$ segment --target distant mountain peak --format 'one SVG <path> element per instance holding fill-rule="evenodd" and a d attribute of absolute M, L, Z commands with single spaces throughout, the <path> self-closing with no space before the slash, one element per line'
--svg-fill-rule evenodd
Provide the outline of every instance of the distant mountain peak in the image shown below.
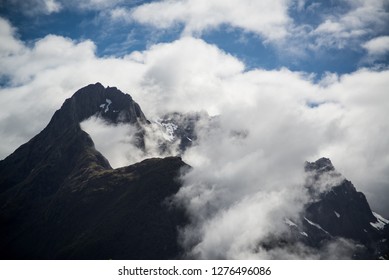
<path fill-rule="evenodd" d="M 328 158 L 323 157 L 313 162 L 306 162 L 305 165 L 305 171 L 309 172 L 312 171 L 320 172 L 321 173 L 330 171 L 334 171 L 335 169 L 330 159 Z"/>

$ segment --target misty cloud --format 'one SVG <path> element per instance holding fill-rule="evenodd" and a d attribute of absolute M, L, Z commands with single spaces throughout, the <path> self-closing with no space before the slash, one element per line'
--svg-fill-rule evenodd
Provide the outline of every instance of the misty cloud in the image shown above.
<path fill-rule="evenodd" d="M 209 259 L 251 258 L 264 257 L 266 253 L 257 252 L 259 241 L 271 234 L 280 234 L 289 229 L 284 222 L 284 217 L 297 218 L 306 200 L 304 185 L 305 177 L 303 167 L 305 160 L 318 152 L 316 143 L 326 136 L 315 123 L 302 114 L 304 110 L 309 111 L 303 102 L 290 100 L 287 93 L 280 90 L 275 94 L 264 90 L 259 94 L 253 94 L 251 104 L 225 107 L 222 113 L 211 126 L 198 127 L 198 145 L 191 148 L 184 154 L 183 159 L 195 168 L 183 177 L 184 185 L 176 197 L 178 203 L 186 206 L 192 217 L 193 227 L 182 232 L 183 244 L 189 248 L 195 257 Z M 284 102 L 278 102 L 284 98 Z"/>
<path fill-rule="evenodd" d="M 94 116 L 80 123 L 82 129 L 91 136 L 95 144 L 96 149 L 102 153 L 108 160 L 113 168 L 122 167 L 136 163 L 148 158 L 157 157 L 178 156 L 180 140 L 174 141 L 169 138 L 164 127 L 154 122 L 148 125 L 142 126 L 143 132 L 145 148 L 141 149 L 137 144 L 139 141 L 139 128 L 129 124 L 111 124 L 107 123 L 102 119 L 96 116 Z M 162 144 L 165 149 L 162 149 Z"/>
<path fill-rule="evenodd" d="M 318 249 L 311 248 L 299 243 L 288 246 L 279 247 L 263 252 L 259 251 L 261 258 L 281 260 L 291 260 L 295 259 L 298 260 L 302 259 L 313 260 L 318 260 L 322 259 L 327 260 L 335 260 L 350 259 L 356 251 L 355 244 L 349 240 L 339 238 L 329 242 L 326 242 Z"/>

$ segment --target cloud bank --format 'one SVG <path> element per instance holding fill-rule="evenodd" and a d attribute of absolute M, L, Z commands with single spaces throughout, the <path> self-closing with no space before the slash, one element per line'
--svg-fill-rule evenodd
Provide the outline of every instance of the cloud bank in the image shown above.
<path fill-rule="evenodd" d="M 325 53 L 343 52 L 348 49 L 356 56 L 362 56 L 369 41 L 377 37 L 386 36 L 389 24 L 388 0 L 379 0 L 363 1 L 359 0 L 325 1 L 289 0 L 264 1 L 246 0 L 239 1 L 225 0 L 208 1 L 204 0 L 134 1 L 112 0 L 107 1 L 97 0 L 78 1 L 50 0 L 35 0 L 31 1 L 7 0 L 2 4 L 6 7 L 5 12 L 9 11 L 37 16 L 61 12 L 75 12 L 86 15 L 94 22 L 92 27 L 108 28 L 120 28 L 122 42 L 107 46 L 106 38 L 111 37 L 110 44 L 116 37 L 99 34 L 97 40 L 103 40 L 102 44 L 106 49 L 102 53 L 112 53 L 119 48 L 122 52 L 134 43 L 134 27 L 150 27 L 146 32 L 151 32 L 151 36 L 142 38 L 152 45 L 171 31 L 175 38 L 189 36 L 203 38 L 213 32 L 223 31 L 224 34 L 238 32 L 242 38 L 248 35 L 257 38 L 254 42 L 269 47 L 286 63 L 297 63 L 296 57 L 303 61 L 307 61 L 311 55 L 319 57 Z M 368 57 L 360 62 L 368 65 L 374 62 L 377 58 L 372 59 L 369 50 Z M 123 35 L 128 30 L 128 36 Z"/>
<path fill-rule="evenodd" d="M 201 34 L 227 26 L 238 29 L 258 35 L 266 42 L 274 43 L 280 47 L 280 53 L 292 47 L 302 50 L 318 51 L 324 48 L 332 49 L 357 48 L 360 42 L 364 42 L 370 35 L 384 33 L 389 24 L 386 0 L 361 1 L 357 0 L 347 0 L 335 4 L 331 2 L 297 0 L 257 1 L 250 0 L 238 1 L 172 0 L 174 1 L 159 1 L 145 4 L 129 9 L 122 7 L 117 7 L 112 10 L 111 15 L 114 20 L 123 19 L 129 22 L 134 21 L 160 29 L 167 29 L 180 25 L 184 26 L 181 34 L 201 36 Z M 303 19 L 309 14 L 307 21 Z M 296 54 L 297 50 L 291 52 Z M 309 16 L 314 17 L 314 21 Z"/>
<path fill-rule="evenodd" d="M 224 24 L 243 29 L 247 31 L 258 33 L 268 40 L 283 38 L 286 34 L 286 26 L 289 20 L 287 12 L 289 0 L 278 0 L 269 2 L 261 1 L 244 0 L 239 2 L 233 1 L 218 0 L 214 1 L 197 0 L 176 1 L 156 2 L 142 5 L 133 9 L 130 13 L 131 18 L 143 24 L 149 24 L 157 28 L 169 28 L 177 24 L 184 24 L 183 34 L 195 34 L 201 33 L 210 29 L 214 29 Z M 156 17 L 158 11 L 165 11 L 160 13 Z"/>

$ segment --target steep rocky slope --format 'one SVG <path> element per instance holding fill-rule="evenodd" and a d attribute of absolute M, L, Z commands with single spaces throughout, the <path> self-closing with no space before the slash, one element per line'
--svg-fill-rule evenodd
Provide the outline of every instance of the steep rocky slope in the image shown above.
<path fill-rule="evenodd" d="M 5 159 L 0 162 L 0 256 L 4 259 L 46 259 L 71 258 L 106 259 L 111 258 L 134 259 L 154 259 L 175 258 L 181 254 L 177 241 L 178 227 L 186 222 L 182 211 L 169 206 L 168 199 L 177 192 L 180 185 L 176 179 L 181 171 L 186 165 L 180 158 L 150 159 L 134 165 L 114 170 L 107 161 L 95 148 L 92 140 L 87 133 L 81 130 L 79 123 L 93 115 L 98 115 L 107 121 L 112 123 L 125 122 L 140 126 L 148 122 L 137 103 L 129 96 L 114 88 L 105 88 L 100 84 L 86 86 L 74 94 L 55 114 L 45 129 Z"/>

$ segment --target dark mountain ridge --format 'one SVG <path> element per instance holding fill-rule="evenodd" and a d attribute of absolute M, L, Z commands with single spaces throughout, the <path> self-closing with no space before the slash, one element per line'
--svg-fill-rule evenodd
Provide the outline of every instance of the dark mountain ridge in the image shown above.
<path fill-rule="evenodd" d="M 84 120 L 92 116 L 97 114 L 105 120 L 112 123 L 125 122 L 133 124 L 143 123 L 148 122 L 138 104 L 134 102 L 130 96 L 125 94 L 114 88 L 105 88 L 99 83 L 82 88 L 78 91 L 70 98 L 66 100 L 60 109 L 56 111 L 46 128 L 25 144 L 21 146 L 13 153 L 5 159 L 0 162 L 0 193 L 26 179 L 29 175 L 30 178 L 40 173 L 45 177 L 63 178 L 70 172 L 73 167 L 84 163 L 87 165 L 92 161 L 97 162 L 99 166 L 106 168 L 110 167 L 108 161 L 97 151 L 94 148 L 93 142 L 87 133 L 82 131 L 79 124 Z M 72 156 L 77 154 L 80 158 L 85 153 L 83 160 Z M 108 109 L 102 106 L 108 106 L 107 99 L 112 105 Z M 54 175 L 46 177 L 45 173 Z M 42 173 L 40 166 L 46 171 Z"/>
<path fill-rule="evenodd" d="M 79 123 L 94 115 L 98 115 L 108 122 L 116 123 L 123 122 L 139 125 L 148 122 L 138 104 L 133 101 L 131 97 L 114 88 L 105 88 L 99 83 L 79 90 L 56 112 L 45 129 L 5 159 L 0 162 L 0 258 L 5 259 L 15 259 L 102 258 L 147 259 L 174 258 L 179 255 L 180 250 L 177 241 L 177 227 L 181 225 L 185 219 L 181 211 L 170 208 L 162 202 L 177 192 L 180 185 L 176 179 L 181 169 L 187 165 L 179 158 L 152 159 L 127 167 L 114 170 L 104 156 L 97 151 L 90 136 L 81 129 Z"/>

